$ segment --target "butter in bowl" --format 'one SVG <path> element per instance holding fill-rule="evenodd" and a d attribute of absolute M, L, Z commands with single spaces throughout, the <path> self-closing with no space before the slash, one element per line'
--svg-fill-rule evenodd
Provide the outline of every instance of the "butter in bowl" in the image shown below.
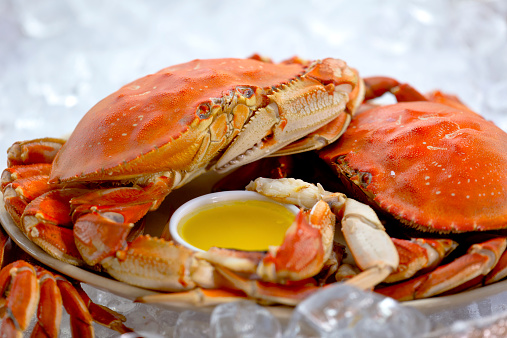
<path fill-rule="evenodd" d="M 171 236 L 174 241 L 195 251 L 206 251 L 213 247 L 250 251 L 267 251 L 269 246 L 277 246 L 282 243 L 285 233 L 292 223 L 299 209 L 293 205 L 279 203 L 258 193 L 249 191 L 226 191 L 202 195 L 187 202 L 177 209 L 171 218 L 169 225 L 169 229 Z"/>

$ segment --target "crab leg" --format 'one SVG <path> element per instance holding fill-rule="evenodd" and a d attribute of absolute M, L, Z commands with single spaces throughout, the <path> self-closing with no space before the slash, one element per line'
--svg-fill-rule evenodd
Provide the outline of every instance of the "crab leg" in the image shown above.
<path fill-rule="evenodd" d="M 134 332 L 133 330 L 127 327 L 123 324 L 126 320 L 125 316 L 122 315 L 104 306 L 97 304 L 93 302 L 82 288 L 79 283 L 72 283 L 73 287 L 88 309 L 89 313 L 93 317 L 93 321 L 107 327 L 112 329 L 120 333 Z"/>
<path fill-rule="evenodd" d="M 229 289 L 211 289 L 197 288 L 192 290 L 182 292 L 158 294 L 139 297 L 135 302 L 146 303 L 167 303 L 180 302 L 197 306 L 213 306 L 229 302 L 233 302 L 247 298 L 246 294 L 240 291 Z"/>
<path fill-rule="evenodd" d="M 26 208 L 21 219 L 21 227 L 26 236 L 53 256 L 70 264 L 77 265 L 84 264 L 81 256 L 74 242 L 74 236 L 72 227 L 71 212 L 69 201 L 72 197 L 82 194 L 87 190 L 77 189 L 64 189 L 60 190 L 54 190 L 40 196 L 31 202 Z"/>
<path fill-rule="evenodd" d="M 398 252 L 400 259 L 399 267 L 382 282 L 387 283 L 392 283 L 406 280 L 422 270 L 432 270 L 438 266 L 443 259 L 452 251 L 456 248 L 457 243 L 449 239 L 435 239 L 415 238 L 411 240 L 407 240 L 392 238 Z"/>
<path fill-rule="evenodd" d="M 244 292 L 249 298 L 253 298 L 268 303 L 275 303 L 295 306 L 308 296 L 320 289 L 320 287 L 315 284 L 315 280 L 311 279 L 307 279 L 286 284 L 281 284 L 250 279 L 239 275 L 228 269 L 218 266 L 216 268 L 235 288 Z"/>
<path fill-rule="evenodd" d="M 62 315 L 62 297 L 55 278 L 51 272 L 39 267 L 35 267 L 40 288 L 40 296 L 37 313 L 37 322 L 33 330 L 33 336 L 41 335 L 43 334 L 49 337 L 57 337 L 59 332 Z"/>
<path fill-rule="evenodd" d="M 65 140 L 52 138 L 41 138 L 28 141 L 15 142 L 8 150 L 8 165 L 9 167 L 22 164 L 45 163 L 51 163 L 61 147 L 65 142 Z"/>
<path fill-rule="evenodd" d="M 484 280 L 484 284 L 487 285 L 501 280 L 507 276 L 507 250 L 505 251 L 504 251 L 500 258 L 498 262 L 492 270 L 486 276 Z"/>
<path fill-rule="evenodd" d="M 26 178 L 39 175 L 49 175 L 51 168 L 51 164 L 47 163 L 36 163 L 38 164 L 24 165 L 20 165 L 7 168 L 3 171 L 1 178 L 1 183 L 2 191 L 6 185 L 20 179 Z"/>
<path fill-rule="evenodd" d="M 438 90 L 429 93 L 425 95 L 422 94 L 410 85 L 405 83 L 401 83 L 392 78 L 386 77 L 369 77 L 364 79 L 365 87 L 365 101 L 371 100 L 379 97 L 388 92 L 392 93 L 396 98 L 397 102 L 429 101 L 432 102 L 440 103 L 475 114 L 477 114 L 461 102 L 456 96 L 443 93 Z"/>
<path fill-rule="evenodd" d="M 170 293 L 145 296 L 136 299 L 136 302 L 149 303 L 180 302 L 189 303 L 199 306 L 205 306 L 216 305 L 228 302 L 232 302 L 246 298 L 255 299 L 262 303 L 275 303 L 295 306 L 305 298 L 312 294 L 321 288 L 315 284 L 315 280 L 311 279 L 285 284 L 266 282 L 259 280 L 252 280 L 221 266 L 216 266 L 216 270 L 227 280 L 233 289 L 207 289 L 199 288 L 184 292 Z"/>
<path fill-rule="evenodd" d="M 472 245 L 466 254 L 460 257 L 448 264 L 442 266 L 433 271 L 420 276 L 411 280 L 383 288 L 376 289 L 375 291 L 382 294 L 396 299 L 401 301 L 424 298 L 430 297 L 453 289 L 479 276 L 487 275 L 498 262 L 506 247 L 507 237 L 496 238 L 479 244 Z"/>
<path fill-rule="evenodd" d="M 186 248 L 161 239 L 148 236 L 139 236 L 123 250 L 118 251 L 115 256 L 110 256 L 102 260 L 101 263 L 108 273 L 116 279 L 135 285 L 143 286 L 147 288 L 174 292 L 179 291 L 183 291 L 195 288 L 196 284 L 193 279 L 193 275 L 199 273 L 199 267 L 194 257 L 192 251 Z M 212 277 L 209 283 L 214 282 Z"/>
<path fill-rule="evenodd" d="M 39 296 L 39 286 L 37 282 L 36 272 L 31 265 L 23 261 L 16 261 L 3 268 L 0 273 L 0 311 L 5 314 L 0 325 L 0 332 L 18 332 L 17 336 L 28 327 L 31 317 L 35 313 Z"/>
<path fill-rule="evenodd" d="M 38 176 L 33 176 L 22 178 L 6 185 L 3 191 L 4 193 L 4 199 L 6 203 L 9 203 L 9 198 L 14 197 L 20 198 L 28 203 L 36 198 L 53 189 L 56 187 L 47 183 L 48 177 L 47 175 L 36 175 Z"/>
<path fill-rule="evenodd" d="M 13 221 L 17 226 L 21 227 L 21 217 L 24 211 L 28 204 L 23 198 L 19 197 L 13 189 L 10 189 L 3 192 L 3 197 L 6 211 L 8 212 L 11 217 Z"/>
<path fill-rule="evenodd" d="M 396 80 L 388 77 L 369 77 L 364 79 L 366 89 L 365 92 L 365 101 L 370 100 L 381 96 L 387 92 L 391 92 L 396 98 L 398 102 L 419 101 L 428 101 L 423 95 L 410 85 L 404 83 L 400 83 Z"/>
<path fill-rule="evenodd" d="M 94 332 L 92 323 L 93 319 L 89 312 L 86 304 L 72 285 L 71 283 L 61 276 L 57 276 L 56 279 L 57 284 L 62 296 L 64 306 L 70 317 L 72 332 L 73 337 L 94 337 L 93 331 Z"/>

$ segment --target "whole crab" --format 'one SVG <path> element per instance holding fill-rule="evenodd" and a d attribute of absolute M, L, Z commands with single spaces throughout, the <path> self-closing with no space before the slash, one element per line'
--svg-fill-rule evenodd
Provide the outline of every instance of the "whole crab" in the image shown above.
<path fill-rule="evenodd" d="M 480 232 L 507 228 L 507 141 L 507 134 L 491 122 L 472 111 L 453 96 L 436 91 L 423 95 L 410 86 L 389 78 L 378 77 L 365 79 L 367 89 L 366 100 L 373 99 L 387 92 L 394 94 L 400 103 L 377 107 L 363 107 L 365 111 L 358 114 L 340 140 L 319 152 L 319 156 L 327 162 L 342 181 L 353 191 L 352 196 L 372 206 L 377 212 L 395 219 L 402 224 L 431 236 L 435 234 L 476 233 L 472 237 L 479 237 L 474 242 L 481 242 Z M 506 240 L 501 233 L 492 233 L 481 243 L 472 245 L 466 254 L 430 272 L 424 262 L 412 271 L 413 275 L 418 269 L 425 268 L 426 273 L 408 281 L 385 288 L 378 288 L 379 292 L 403 300 L 428 297 L 446 292 L 453 292 L 482 283 L 491 283 L 507 276 L 507 270 L 505 248 Z M 390 232 L 396 236 L 407 237 L 403 233 Z"/>
<path fill-rule="evenodd" d="M 332 59 L 310 62 L 295 58 L 279 64 L 253 59 L 196 60 L 167 68 L 132 82 L 101 101 L 84 116 L 68 140 L 42 139 L 15 143 L 8 151 L 9 166 L 2 175 L 3 199 L 12 218 L 28 238 L 52 255 L 68 263 L 103 269 L 116 279 L 135 285 L 157 290 L 176 291 L 192 289 L 197 286 L 212 287 L 220 286 L 216 272 L 209 263 L 214 258 L 200 259 L 191 251 L 162 239 L 139 235 L 139 229 L 133 226 L 150 210 L 155 210 L 169 193 L 203 172 L 210 170 L 226 171 L 263 157 L 317 149 L 333 141 L 342 134 L 364 97 L 364 86 L 357 73 L 340 60 Z M 292 279 L 304 279 L 318 273 L 331 254 L 333 242 L 328 240 L 325 254 L 309 272 L 297 266 L 290 266 Z M 319 209 L 318 216 L 313 217 L 313 223 L 329 224 L 328 213 Z M 265 278 L 270 282 L 288 279 L 267 273 Z M 295 221 L 302 225 L 310 215 L 306 213 Z M 213 256 L 228 255 L 232 253 L 217 251 Z M 327 236 L 317 231 L 313 236 L 320 238 Z"/>

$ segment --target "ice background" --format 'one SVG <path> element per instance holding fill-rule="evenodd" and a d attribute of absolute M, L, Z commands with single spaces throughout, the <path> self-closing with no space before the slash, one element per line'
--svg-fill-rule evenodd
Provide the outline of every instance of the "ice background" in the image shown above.
<path fill-rule="evenodd" d="M 6 163 L 6 150 L 14 141 L 47 136 L 60 136 L 71 132 L 83 114 L 102 98 L 132 80 L 170 65 L 197 58 L 246 57 L 254 53 L 269 56 L 278 61 L 297 55 L 311 60 L 330 56 L 344 59 L 364 76 L 388 75 L 409 83 L 423 91 L 437 88 L 456 94 L 468 105 L 507 131 L 507 2 L 502 0 L 455 0 L 323 1 L 269 0 L 181 1 L 159 0 L 146 1 L 124 0 L 0 0 L 0 135 L 1 163 Z M 141 331 L 170 337 L 178 319 L 179 313 L 144 305 L 135 305 L 130 302 L 87 287 L 94 297 L 128 315 L 128 324 Z M 456 320 L 466 320 L 457 324 L 463 330 L 503 320 L 500 313 L 507 310 L 507 294 L 501 294 L 460 308 L 431 313 L 429 317 L 434 327 L 448 327 Z M 101 337 L 109 334 L 101 330 Z"/>

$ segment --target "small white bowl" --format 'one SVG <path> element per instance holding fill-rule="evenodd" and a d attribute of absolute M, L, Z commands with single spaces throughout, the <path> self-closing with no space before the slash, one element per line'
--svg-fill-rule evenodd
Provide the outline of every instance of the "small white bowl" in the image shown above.
<path fill-rule="evenodd" d="M 204 251 L 186 242 L 179 233 L 179 224 L 184 217 L 203 207 L 216 203 L 235 201 L 243 201 L 254 200 L 265 201 L 284 206 L 295 215 L 300 211 L 295 205 L 280 203 L 262 195 L 256 192 L 248 191 L 226 191 L 222 192 L 212 193 L 200 196 L 189 201 L 184 204 L 177 209 L 172 216 L 169 223 L 169 231 L 173 240 L 178 243 L 194 251 Z"/>

